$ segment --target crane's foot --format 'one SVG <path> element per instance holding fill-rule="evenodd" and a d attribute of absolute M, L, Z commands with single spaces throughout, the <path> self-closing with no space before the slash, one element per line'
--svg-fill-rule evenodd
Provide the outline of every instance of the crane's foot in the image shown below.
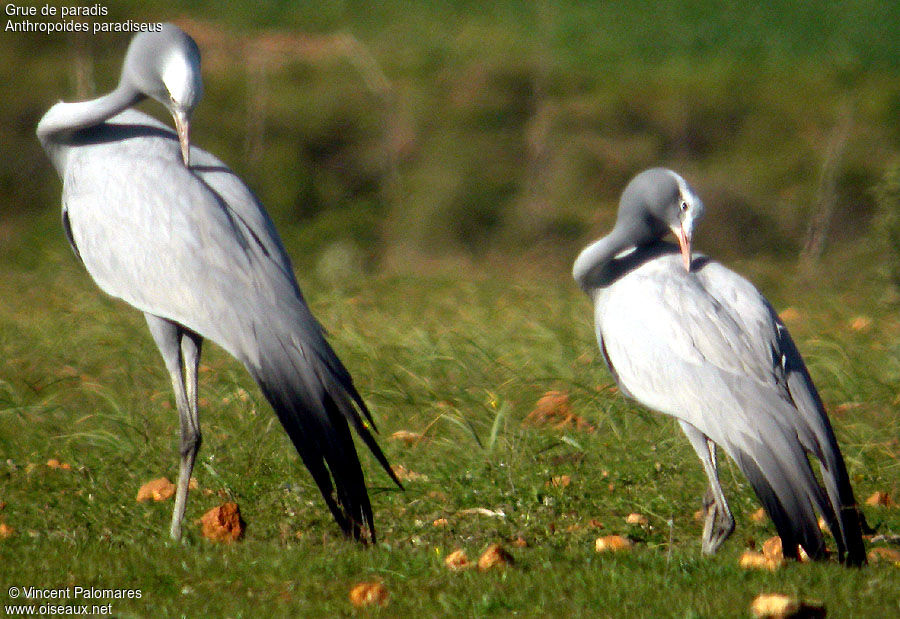
<path fill-rule="evenodd" d="M 735 530 L 735 520 L 726 506 L 720 506 L 716 500 L 711 489 L 708 489 L 703 499 L 702 511 L 704 524 L 702 539 L 702 553 L 708 555 L 714 554 Z"/>

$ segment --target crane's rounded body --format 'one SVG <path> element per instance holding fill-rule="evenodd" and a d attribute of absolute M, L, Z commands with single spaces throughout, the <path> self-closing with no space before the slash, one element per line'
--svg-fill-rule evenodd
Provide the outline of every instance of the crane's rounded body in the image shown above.
<path fill-rule="evenodd" d="M 823 515 L 837 541 L 839 555 L 852 565 L 866 562 L 859 517 L 843 459 L 825 410 L 797 348 L 770 304 L 748 280 L 704 256 L 691 256 L 690 240 L 705 207 L 683 178 L 672 171 L 658 168 L 639 173 L 622 194 L 617 222 L 610 234 L 584 249 L 573 266 L 573 276 L 594 302 L 597 339 L 606 364 L 623 392 L 648 407 L 676 418 L 701 460 L 710 483 L 703 543 L 704 552 L 713 553 L 733 531 L 734 522 L 718 480 L 715 446 L 721 447 L 745 474 L 777 527 L 787 556 L 796 556 L 800 544 L 812 558 L 825 557 L 825 543 L 817 523 L 816 512 Z M 825 488 L 820 485 L 810 466 L 807 453 L 820 461 Z M 678 237 L 680 248 L 660 240 L 669 229 Z"/>
<path fill-rule="evenodd" d="M 312 315 L 295 280 L 291 262 L 267 213 L 246 185 L 219 159 L 189 144 L 189 118 L 202 93 L 199 52 L 194 41 L 177 27 L 167 23 L 160 32 L 139 32 L 129 45 L 118 86 L 110 93 L 90 101 L 55 104 L 40 121 L 36 133 L 62 179 L 63 225 L 73 249 L 101 290 L 142 310 L 171 377 L 181 424 L 180 470 L 171 530 L 173 538 L 180 537 L 190 476 L 201 440 L 197 403 L 197 371 L 203 338 L 213 340 L 241 361 L 258 383 L 312 475 L 336 521 L 346 534 L 362 540 L 365 531 L 374 540 L 372 511 L 349 426 L 353 426 L 395 482 L 394 475 L 361 416 L 372 419 L 351 378 Z M 171 112 L 176 131 L 130 106 L 149 96 Z"/>

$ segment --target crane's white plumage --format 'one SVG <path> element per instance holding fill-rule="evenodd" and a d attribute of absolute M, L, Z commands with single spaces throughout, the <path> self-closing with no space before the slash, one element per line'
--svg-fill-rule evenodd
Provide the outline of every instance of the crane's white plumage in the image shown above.
<path fill-rule="evenodd" d="M 200 441 L 197 401 L 197 370 L 203 337 L 216 342 L 242 362 L 261 387 L 318 486 L 332 514 L 346 534 L 360 539 L 366 529 L 374 541 L 372 511 L 349 427 L 353 426 L 392 478 L 397 481 L 362 417 L 372 420 L 346 369 L 333 351 L 299 290 L 288 256 L 268 215 L 244 183 L 216 157 L 188 144 L 188 119 L 202 92 L 197 44 L 178 28 L 168 23 L 161 32 L 140 33 L 131 40 L 117 89 L 90 102 L 55 104 L 38 124 L 37 134 L 63 181 L 63 225 L 73 249 L 100 288 L 142 310 L 170 374 L 181 423 L 181 464 L 170 534 L 180 537 L 190 476 Z M 178 134 L 147 115 L 129 108 L 144 97 L 151 97 L 170 109 Z"/>
<path fill-rule="evenodd" d="M 199 57 L 191 56 L 186 57 L 182 54 L 172 53 L 167 56 L 162 65 L 162 79 L 175 107 L 187 107 L 194 101 L 199 101 L 202 95 L 202 82 L 199 78 L 200 74 Z"/>
<path fill-rule="evenodd" d="M 800 355 L 785 328 L 767 301 L 750 282 L 719 264 L 701 256 L 691 257 L 690 242 L 694 227 L 704 213 L 703 203 L 682 177 L 669 170 L 656 168 L 637 175 L 623 191 L 617 222 L 610 234 L 584 249 L 573 266 L 573 276 L 594 302 L 597 339 L 607 365 L 625 394 L 651 408 L 677 418 L 703 464 L 710 483 L 703 549 L 713 553 L 733 531 L 734 522 L 718 480 L 715 447 L 720 446 L 742 469 L 775 523 L 787 556 L 796 555 L 798 543 L 814 558 L 823 558 L 826 546 L 817 525 L 816 512 L 822 514 L 836 538 L 839 555 L 853 565 L 866 561 L 857 509 L 842 457 L 825 411 Z M 821 487 L 811 469 L 807 453 L 820 461 L 825 488 Z M 675 247 L 660 240 L 669 229 L 677 235 L 682 248 Z"/>

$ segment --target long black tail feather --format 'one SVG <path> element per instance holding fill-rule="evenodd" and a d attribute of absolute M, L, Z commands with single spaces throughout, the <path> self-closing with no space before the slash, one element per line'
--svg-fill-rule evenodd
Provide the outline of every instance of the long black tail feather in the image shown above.
<path fill-rule="evenodd" d="M 313 350 L 306 350 L 289 335 L 280 334 L 268 327 L 258 327 L 259 360 L 248 364 L 248 368 L 272 406 L 305 465 L 310 472 L 335 520 L 345 534 L 355 540 L 376 542 L 376 536 L 371 504 L 368 496 L 363 473 L 349 427 L 350 422 L 394 482 L 400 485 L 381 450 L 360 416 L 360 410 L 369 418 L 369 413 L 345 371 L 334 372 L 328 363 L 323 362 Z"/>

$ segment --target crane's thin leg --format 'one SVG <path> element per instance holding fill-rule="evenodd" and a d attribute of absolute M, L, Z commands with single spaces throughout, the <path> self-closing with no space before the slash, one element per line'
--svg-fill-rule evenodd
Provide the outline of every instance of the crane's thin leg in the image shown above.
<path fill-rule="evenodd" d="M 189 482 L 196 455 L 201 439 L 197 408 L 197 369 L 199 362 L 201 339 L 197 335 L 187 331 L 179 325 L 168 320 L 149 314 L 145 315 L 149 329 L 159 349 L 170 375 L 180 420 L 181 435 L 180 454 L 180 468 L 170 533 L 172 538 L 178 540 L 181 536 L 181 523 L 185 513 Z"/>
<path fill-rule="evenodd" d="M 714 554 L 731 534 L 735 527 L 735 522 L 729 508 L 718 478 L 716 452 L 716 446 L 713 442 L 694 426 L 684 421 L 680 421 L 683 430 L 702 463 L 709 482 L 709 486 L 703 498 L 704 526 L 702 540 L 702 553 L 707 554 Z"/>
<path fill-rule="evenodd" d="M 202 439 L 199 424 L 198 401 L 198 369 L 201 350 L 202 338 L 192 332 L 182 329 L 180 339 L 185 389 L 188 407 L 187 415 L 179 408 L 181 430 L 180 463 L 179 478 L 177 484 L 175 506 L 169 535 L 174 539 L 180 539 L 181 531 L 181 523 L 185 513 L 190 480 L 195 461 Z"/>

